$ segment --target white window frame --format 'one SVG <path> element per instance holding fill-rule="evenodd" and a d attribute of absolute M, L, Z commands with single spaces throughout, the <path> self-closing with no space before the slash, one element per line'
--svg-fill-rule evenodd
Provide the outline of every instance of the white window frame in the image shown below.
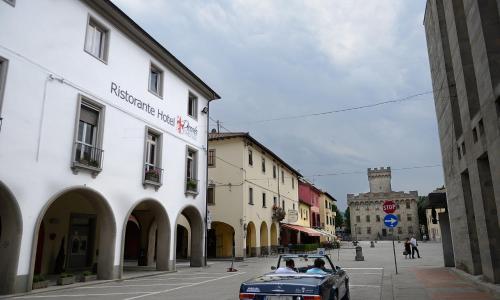
<path fill-rule="evenodd" d="M 158 65 L 151 62 L 150 64 L 148 80 L 148 91 L 156 96 L 160 98 L 163 98 L 163 88 L 164 72 Z M 155 90 L 151 89 L 153 72 L 157 73 L 158 75 L 158 80 L 157 80 Z"/>
<path fill-rule="evenodd" d="M 102 149 L 103 141 L 104 124 L 105 116 L 105 106 L 102 104 L 79 93 L 78 97 L 75 124 L 72 155 L 71 158 L 72 163 L 71 164 L 74 173 L 77 174 L 80 169 L 86 169 L 91 171 L 94 178 L 102 169 L 103 157 L 103 153 L 101 153 L 100 167 L 95 167 L 89 166 L 76 162 L 77 143 L 103 150 Z M 98 118 L 93 139 L 92 144 L 89 144 L 78 140 L 79 128 L 81 117 L 81 109 L 83 105 L 87 107 L 98 112 Z"/>
<path fill-rule="evenodd" d="M 0 118 L 2 118 L 2 110 L 6 85 L 7 72 L 8 68 L 9 61 L 6 59 L 0 56 Z"/>
<path fill-rule="evenodd" d="M 95 18 L 89 15 L 87 19 L 86 27 L 86 31 L 84 43 L 84 51 L 90 55 L 103 62 L 107 64 L 108 59 L 109 47 L 110 32 L 108 28 Z M 94 31 L 97 30 L 102 33 L 100 45 L 99 49 L 99 53 L 94 53 Z M 93 43 L 90 46 L 89 43 Z M 92 33 L 92 37 L 90 36 Z"/>
<path fill-rule="evenodd" d="M 162 176 L 163 178 L 162 169 L 162 151 L 163 137 L 161 132 L 150 127 L 146 125 L 145 130 L 145 140 L 143 162 L 143 185 L 151 185 L 157 187 L 162 186 Z M 159 182 L 149 181 L 151 180 L 146 180 L 146 170 L 151 167 L 160 169 Z M 155 146 L 154 153 L 154 158 L 152 163 L 150 162 L 151 158 L 150 155 L 152 146 Z M 150 139 L 150 135 L 156 137 L 156 141 Z"/>
<path fill-rule="evenodd" d="M 189 92 L 188 95 L 188 106 L 187 115 L 195 120 L 199 119 L 198 118 L 198 96 L 192 92 Z M 190 114 L 190 108 L 192 112 L 192 114 Z"/>
<path fill-rule="evenodd" d="M 186 194 L 190 194 L 197 195 L 199 190 L 198 169 L 198 151 L 194 148 L 193 148 L 189 146 L 186 147 L 185 172 L 185 190 Z M 188 180 L 192 180 L 196 181 L 197 186 L 196 191 L 192 191 L 187 189 L 187 184 Z M 190 164 L 192 169 L 188 172 L 188 168 Z M 188 177 L 188 173 L 191 173 L 191 177 Z M 191 165 L 189 162 L 191 159 Z M 191 153 L 192 155 L 189 154 Z"/>

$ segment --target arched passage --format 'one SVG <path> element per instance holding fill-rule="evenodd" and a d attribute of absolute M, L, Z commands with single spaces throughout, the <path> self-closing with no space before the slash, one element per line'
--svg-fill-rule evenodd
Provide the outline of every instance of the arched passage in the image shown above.
<path fill-rule="evenodd" d="M 182 210 L 178 216 L 176 221 L 176 225 L 182 223 L 183 217 L 187 220 L 189 227 L 189 246 L 188 244 L 189 251 L 188 253 L 191 267 L 197 267 L 204 266 L 205 262 L 204 255 L 204 247 L 205 243 L 204 236 L 204 220 L 196 207 L 189 205 Z M 176 250 L 178 244 L 183 242 L 180 236 L 177 235 L 177 229 L 176 232 Z"/>
<path fill-rule="evenodd" d="M 189 259 L 191 255 L 190 242 L 191 229 L 189 223 L 185 217 L 181 215 L 176 226 L 176 234 L 177 238 L 176 249 L 176 259 Z"/>
<path fill-rule="evenodd" d="M 276 223 L 272 223 L 271 225 L 270 234 L 271 242 L 271 246 L 274 251 L 277 251 L 277 248 L 279 244 L 278 241 L 278 234 L 277 227 Z"/>
<path fill-rule="evenodd" d="M 41 212 L 36 222 L 29 279 L 31 283 L 35 270 L 36 265 L 41 274 L 57 274 L 65 271 L 67 272 L 89 270 L 97 273 L 98 279 L 113 279 L 116 274 L 114 267 L 114 259 L 116 232 L 115 218 L 107 201 L 100 193 L 85 187 L 69 188 L 51 198 Z"/>
<path fill-rule="evenodd" d="M 247 226 L 246 239 L 246 253 L 247 257 L 257 256 L 256 241 L 256 230 L 255 226 L 253 222 L 249 222 Z"/>
<path fill-rule="evenodd" d="M 235 233 L 233 227 L 226 223 L 222 222 L 212 222 L 211 228 L 208 232 L 208 242 L 207 240 L 208 256 L 210 258 L 228 258 L 233 256 L 234 250 L 234 235 Z"/>
<path fill-rule="evenodd" d="M 152 266 L 156 263 L 156 270 L 169 270 L 170 230 L 170 223 L 165 209 L 159 201 L 151 199 L 147 199 L 138 202 L 135 206 L 131 208 L 125 221 L 122 244 L 122 269 L 133 269 L 137 266 Z M 137 244 L 133 244 L 133 249 L 127 249 L 130 238 L 138 238 Z M 134 250 L 138 252 L 136 256 L 129 256 Z"/>
<path fill-rule="evenodd" d="M 268 255 L 269 253 L 269 248 L 268 227 L 266 223 L 264 222 L 262 222 L 260 228 L 260 245 L 261 255 Z"/>
<path fill-rule="evenodd" d="M 14 292 L 15 282 L 17 270 L 22 232 L 22 217 L 16 200 L 7 187 L 0 181 L 0 269 L 2 273 L 0 277 L 0 295 L 5 294 L 10 294 Z"/>

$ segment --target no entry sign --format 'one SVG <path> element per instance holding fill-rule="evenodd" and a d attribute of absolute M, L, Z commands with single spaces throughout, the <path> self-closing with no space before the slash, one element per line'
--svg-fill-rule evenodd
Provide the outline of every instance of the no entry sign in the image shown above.
<path fill-rule="evenodd" d="M 387 200 L 383 202 L 383 211 L 388 214 L 393 214 L 396 209 L 396 204 L 393 202 L 395 201 Z"/>

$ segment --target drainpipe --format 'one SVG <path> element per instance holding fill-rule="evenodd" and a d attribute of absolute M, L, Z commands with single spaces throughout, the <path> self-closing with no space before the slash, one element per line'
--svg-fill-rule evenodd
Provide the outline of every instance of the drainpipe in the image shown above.
<path fill-rule="evenodd" d="M 206 125 L 207 130 L 206 135 L 206 183 L 205 204 L 205 239 L 204 244 L 205 242 L 205 252 L 204 263 L 205 267 L 207 266 L 208 246 L 207 241 L 208 243 L 208 188 L 209 183 L 208 174 L 208 150 L 209 152 L 208 140 L 210 129 L 209 130 L 210 110 L 210 101 L 208 101 L 207 104 L 207 115 L 206 120 L 207 118 Z"/>

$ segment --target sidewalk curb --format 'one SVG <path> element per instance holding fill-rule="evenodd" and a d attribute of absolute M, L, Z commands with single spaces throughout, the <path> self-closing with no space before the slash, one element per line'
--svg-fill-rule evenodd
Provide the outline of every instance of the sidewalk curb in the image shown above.
<path fill-rule="evenodd" d="M 487 292 L 496 298 L 500 299 L 500 285 L 487 282 L 481 279 L 482 275 L 472 275 L 461 270 L 456 268 L 447 268 L 462 278 L 474 284 L 475 286 L 484 291 Z"/>

